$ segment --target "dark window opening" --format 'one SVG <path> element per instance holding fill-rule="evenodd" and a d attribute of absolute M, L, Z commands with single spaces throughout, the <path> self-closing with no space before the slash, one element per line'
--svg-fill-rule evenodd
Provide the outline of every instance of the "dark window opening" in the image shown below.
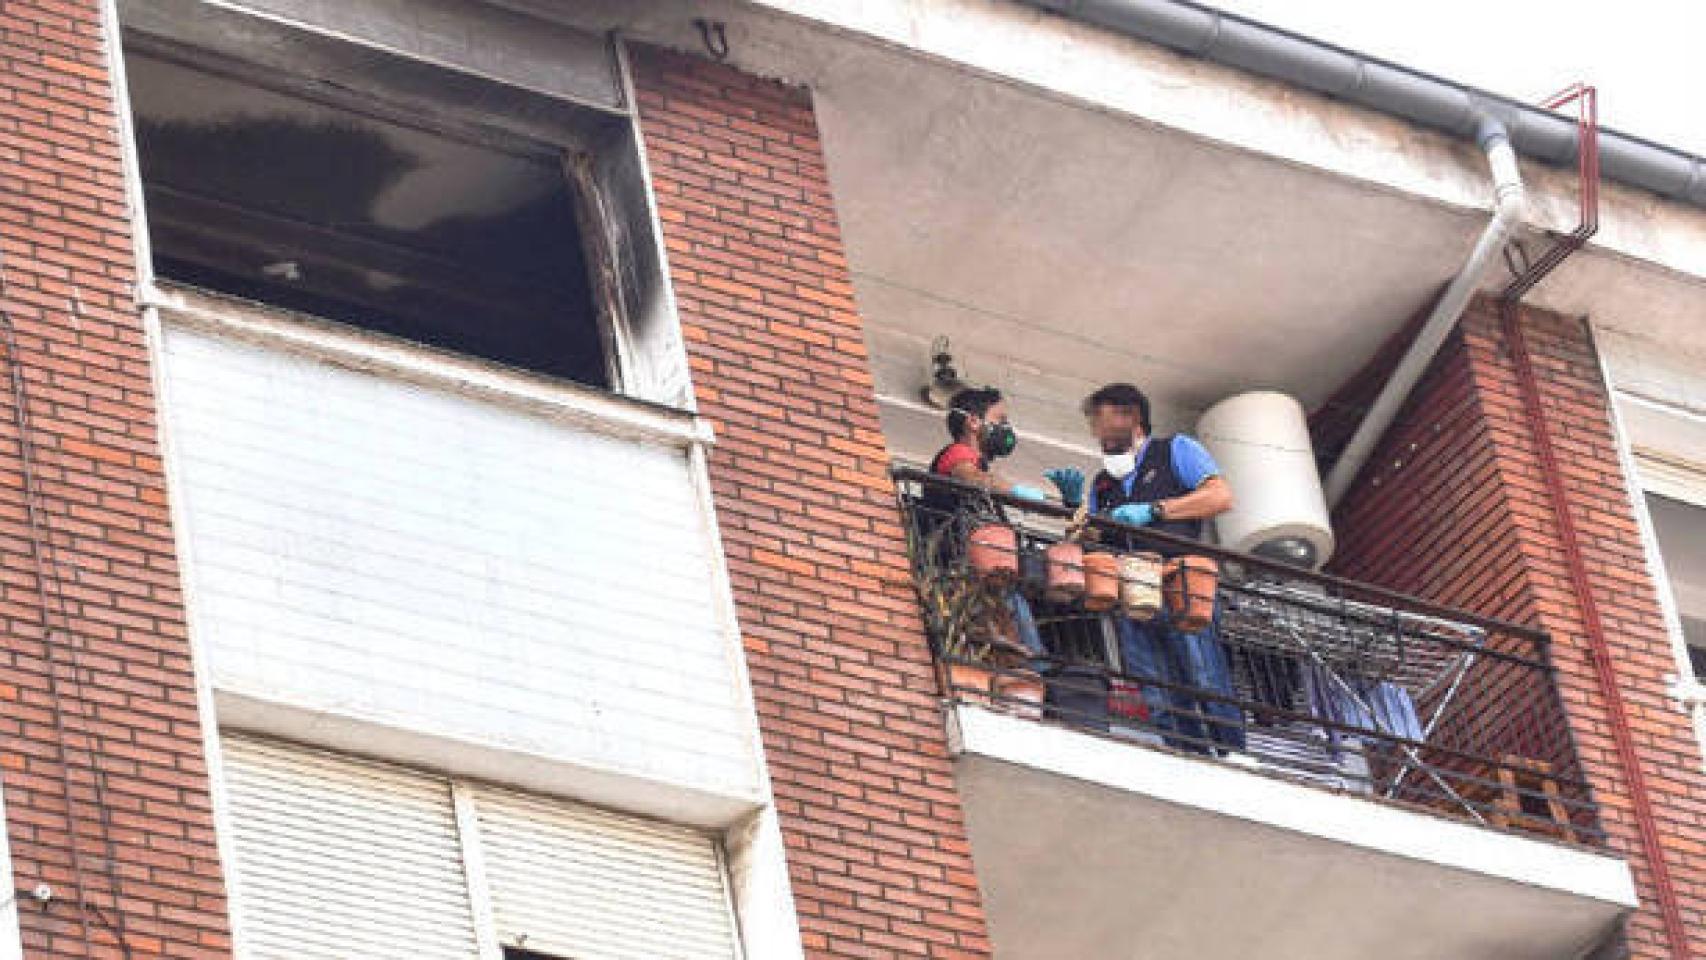
<path fill-rule="evenodd" d="M 567 960 L 557 955 L 542 953 L 521 948 L 507 946 L 503 948 L 503 960 Z"/>
<path fill-rule="evenodd" d="M 1691 640 L 1688 651 L 1690 661 L 1695 678 L 1706 684 L 1706 621 L 1696 619 L 1684 618 L 1685 632 Z M 1700 642 L 1699 646 L 1692 642 L 1697 636 Z"/>
<path fill-rule="evenodd" d="M 162 59 L 131 53 L 127 63 L 156 272 L 160 277 L 599 387 L 613 387 L 599 300 L 589 279 L 588 251 L 561 151 L 542 146 L 535 154 L 504 149 L 246 83 Z"/>

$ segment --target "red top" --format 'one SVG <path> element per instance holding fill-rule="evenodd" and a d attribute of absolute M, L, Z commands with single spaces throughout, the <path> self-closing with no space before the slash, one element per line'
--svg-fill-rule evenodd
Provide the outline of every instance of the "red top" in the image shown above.
<path fill-rule="evenodd" d="M 937 456 L 932 465 L 932 472 L 944 476 L 952 476 L 956 467 L 967 462 L 981 467 L 982 458 L 978 451 L 969 443 L 961 441 L 945 447 Z"/>

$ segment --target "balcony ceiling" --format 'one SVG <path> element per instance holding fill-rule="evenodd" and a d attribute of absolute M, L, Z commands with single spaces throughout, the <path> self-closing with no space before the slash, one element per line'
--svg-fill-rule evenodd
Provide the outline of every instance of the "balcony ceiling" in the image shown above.
<path fill-rule="evenodd" d="M 947 334 L 968 378 L 1008 389 L 1022 430 L 1080 444 L 1077 402 L 1088 388 L 1114 378 L 1138 381 L 1155 396 L 1162 428 L 1189 427 L 1204 407 L 1227 394 L 1258 387 L 1281 389 L 1317 405 L 1452 277 L 1485 219 L 1485 165 L 1476 147 L 1310 94 L 1120 39 L 998 0 L 819 2 L 815 0 L 589 0 L 570 11 L 544 0 L 497 0 L 503 4 L 591 29 L 620 28 L 627 37 L 703 52 L 694 17 L 725 23 L 733 65 L 811 88 L 859 305 L 867 324 L 880 393 L 899 400 L 916 396 L 930 339 Z M 1606 199 L 1609 250 L 1591 249 L 1530 295 L 1531 301 L 1669 343 L 1705 345 L 1690 321 L 1706 310 L 1706 216 L 1679 213 L 1626 189 Z M 1555 229 L 1573 226 L 1573 175 L 1529 166 L 1538 197 L 1534 218 Z M 935 418 L 890 403 L 888 428 L 898 453 L 917 455 L 938 440 Z M 983 72 L 973 62 L 1039 80 L 1037 85 Z"/>
<path fill-rule="evenodd" d="M 1039 421 L 1052 404 L 1069 412 L 1088 387 L 1114 379 L 1136 380 L 1162 401 L 1166 418 L 1187 422 L 1212 401 L 1246 388 L 1278 387 L 1318 404 L 1448 278 L 1479 227 L 1475 215 L 1439 207 L 1419 209 L 1402 197 L 1063 103 L 964 73 L 921 65 L 897 71 L 875 62 L 819 96 L 818 103 L 859 302 L 867 318 L 884 388 L 902 393 L 920 369 L 930 337 L 948 334 L 972 376 L 1004 385 L 1026 400 L 1020 413 Z"/>
<path fill-rule="evenodd" d="M 1077 440 L 1076 399 L 1102 381 L 1133 379 L 1156 396 L 1162 425 L 1187 428 L 1205 407 L 1228 394 L 1261 387 L 1289 391 L 1313 409 L 1407 319 L 1426 307 L 1458 268 L 1485 220 L 1482 214 L 1181 134 L 926 61 L 870 53 L 838 62 L 816 88 L 818 111 L 859 302 L 867 321 L 881 391 L 913 395 L 931 337 L 948 335 L 969 376 L 1008 388 L 1022 420 L 1054 436 Z M 1534 298 L 1573 313 L 1599 310 L 1664 312 L 1674 297 L 1702 293 L 1682 278 L 1605 256 L 1581 258 Z M 1477 151 L 1464 144 L 1462 164 L 1479 170 Z"/>
<path fill-rule="evenodd" d="M 902 0 L 839 4 L 772 0 L 621 3 L 598 0 L 576 8 L 581 26 L 619 26 L 631 37 L 703 51 L 692 17 L 726 22 L 733 64 L 808 86 L 813 94 L 858 301 L 866 320 L 880 391 L 897 398 L 916 395 L 930 338 L 949 335 L 969 377 L 1008 388 L 1023 428 L 1078 444 L 1082 431 L 1075 404 L 1087 388 L 1114 378 L 1138 380 L 1157 398 L 1162 427 L 1188 427 L 1207 404 L 1244 388 L 1278 388 L 1316 405 L 1452 277 L 1485 219 L 1485 165 L 1477 149 L 1384 117 L 1120 39 L 1113 50 L 1083 30 L 1015 3 L 946 0 L 939 15 Z M 1530 299 L 1670 342 L 1700 338 L 1683 319 L 1706 311 L 1706 217 L 1682 218 L 1629 191 L 1607 199 L 1609 234 L 1621 248 L 1647 250 L 1653 262 L 1605 252 L 1581 255 Z M 1534 214 L 1552 228 L 1573 226 L 1573 177 L 1567 172 L 1528 169 L 1545 196 Z M 908 416 L 889 405 L 891 438 L 904 454 L 936 442 L 934 418 Z M 1055 83 L 1050 90 L 976 70 L 970 60 Z M 549 17 L 567 14 L 542 0 L 499 0 Z M 1123 113 L 1053 91 L 1092 90 Z M 1235 145 L 1271 145 L 1302 163 Z M 887 43 L 854 32 L 866 28 L 886 34 Z"/>

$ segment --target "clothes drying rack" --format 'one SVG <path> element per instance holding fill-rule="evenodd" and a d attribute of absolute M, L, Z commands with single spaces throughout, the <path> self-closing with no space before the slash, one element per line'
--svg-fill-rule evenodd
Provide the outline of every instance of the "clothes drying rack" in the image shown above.
<path fill-rule="evenodd" d="M 1456 700 L 1487 642 L 1487 632 L 1480 627 L 1329 595 L 1286 583 L 1253 579 L 1223 583 L 1222 639 L 1230 645 L 1302 659 L 1320 668 L 1329 681 L 1371 717 L 1379 716 L 1352 678 L 1391 682 L 1405 689 L 1419 709 L 1424 744 L 1429 741 Z M 1480 812 L 1423 760 L 1415 741 L 1388 739 L 1406 759 L 1383 793 L 1394 798 L 1414 770 L 1419 772 L 1480 822 Z M 1323 739 L 1334 739 L 1323 730 Z"/>

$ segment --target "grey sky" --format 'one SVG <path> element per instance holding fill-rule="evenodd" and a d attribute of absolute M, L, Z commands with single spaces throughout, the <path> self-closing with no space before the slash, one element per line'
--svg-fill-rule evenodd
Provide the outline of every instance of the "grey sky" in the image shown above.
<path fill-rule="evenodd" d="M 1429 0 L 1423 3 L 1401 3 L 1388 0 L 1205 0 L 1209 5 L 1312 37 L 1522 100 L 1535 101 L 1580 79 L 1598 87 L 1603 124 L 1706 157 L 1706 104 L 1698 95 L 1706 89 L 1706 60 L 1700 49 L 1706 38 L 1706 0 L 1552 0 Z"/>

